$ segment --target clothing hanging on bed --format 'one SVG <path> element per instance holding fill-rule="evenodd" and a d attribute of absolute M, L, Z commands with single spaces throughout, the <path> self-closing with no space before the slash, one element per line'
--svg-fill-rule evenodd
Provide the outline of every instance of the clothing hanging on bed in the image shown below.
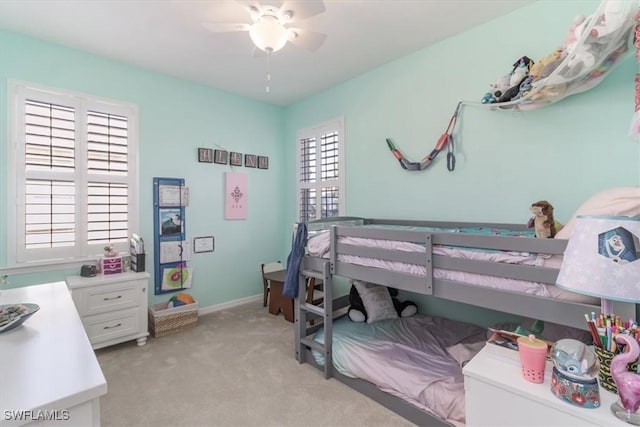
<path fill-rule="evenodd" d="M 296 232 L 292 242 L 292 246 L 291 251 L 287 258 L 287 268 L 285 281 L 283 291 L 283 295 L 289 298 L 295 298 L 298 296 L 299 274 L 299 269 L 302 259 L 305 254 L 305 248 L 307 240 L 307 225 L 304 223 L 298 223 Z"/>

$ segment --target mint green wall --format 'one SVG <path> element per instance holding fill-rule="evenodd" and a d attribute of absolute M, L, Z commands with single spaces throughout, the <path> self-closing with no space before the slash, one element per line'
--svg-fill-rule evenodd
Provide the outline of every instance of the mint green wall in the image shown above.
<path fill-rule="evenodd" d="M 260 293 L 258 262 L 284 258 L 289 250 L 291 224 L 295 221 L 295 131 L 343 115 L 347 142 L 346 199 L 347 214 L 375 217 L 485 221 L 525 222 L 529 216 L 528 206 L 543 197 L 554 203 L 557 219 L 565 222 L 582 201 L 599 190 L 615 186 L 640 184 L 640 147 L 627 137 L 633 106 L 633 74 L 639 70 L 632 58 L 628 58 L 597 88 L 542 109 L 528 112 L 490 111 L 475 107 L 464 107 L 456 136 L 457 169 L 448 173 L 443 155 L 425 172 L 410 173 L 401 169 L 386 147 L 385 138 L 391 136 L 410 159 L 419 160 L 432 149 L 460 99 L 479 100 L 493 80 L 509 71 L 512 62 L 524 54 L 536 60 L 550 52 L 563 38 L 574 15 L 594 12 L 598 1 L 539 1 L 514 13 L 390 63 L 284 109 L 9 32 L 0 32 L 0 165 L 7 154 L 6 81 L 10 78 L 132 102 L 140 107 L 140 132 L 141 234 L 149 241 L 152 235 L 151 183 L 154 176 L 183 177 L 192 190 L 192 204 L 187 209 L 187 236 L 216 235 L 215 253 L 194 255 L 191 264 L 195 269 L 194 295 L 203 307 Z M 196 147 L 214 148 L 217 143 L 230 150 L 269 155 L 269 171 L 249 170 L 249 220 L 224 222 L 222 207 L 223 166 L 197 163 Z M 479 313 L 488 319 L 495 315 L 485 310 L 463 310 L 459 304 L 440 304 L 424 297 L 419 300 L 429 311 L 470 320 Z M 74 270 L 41 274 L 11 275 L 11 287 L 59 280 Z M 0 172 L 0 218 L 6 218 L 6 173 L 4 167 Z M 0 270 L 6 263 L 6 221 L 0 219 Z M 151 302 L 167 299 L 163 296 L 151 298 Z"/>
<path fill-rule="evenodd" d="M 456 172 L 447 172 L 444 152 L 425 172 L 408 172 L 402 169 L 386 147 L 385 138 L 391 136 L 409 159 L 417 161 L 430 152 L 445 129 L 459 99 L 478 101 L 497 77 L 510 71 L 513 62 L 524 54 L 535 60 L 551 52 L 562 40 L 575 15 L 592 13 L 599 6 L 597 1 L 540 1 L 499 19 L 395 61 L 288 107 L 286 111 L 285 135 L 286 145 L 288 222 L 294 222 L 296 130 L 342 115 L 345 119 L 346 149 L 346 214 L 369 217 L 526 223 L 530 215 L 529 206 L 537 200 L 548 199 L 554 206 L 557 219 L 565 223 L 579 205 L 591 195 L 609 187 L 640 184 L 640 146 L 627 136 L 634 107 L 634 74 L 639 70 L 632 56 L 626 59 L 596 88 L 541 109 L 527 112 L 493 111 L 479 107 L 464 106 L 456 135 Z M 477 314 L 460 306 L 421 299 L 429 311 L 470 318 Z"/>
<path fill-rule="evenodd" d="M 215 253 L 193 254 L 190 264 L 194 269 L 194 282 L 191 292 L 203 307 L 262 293 L 262 284 L 259 273 L 259 263 L 283 258 L 285 243 L 290 235 L 284 228 L 281 204 L 285 173 L 283 138 L 283 109 L 230 94 L 211 88 L 9 32 L 0 32 L 0 129 L 0 164 L 5 164 L 7 153 L 7 79 L 17 79 L 45 86 L 70 90 L 138 104 L 139 118 L 140 233 L 149 244 L 147 271 L 153 272 L 153 233 L 152 180 L 155 176 L 184 178 L 190 189 L 191 201 L 186 210 L 186 229 L 189 242 L 196 236 L 215 235 Z M 197 162 L 197 147 L 215 148 L 216 143 L 229 150 L 270 156 L 270 170 L 233 168 L 248 174 L 248 221 L 225 221 L 223 207 L 224 172 L 232 170 L 229 166 Z M 0 268 L 7 265 L 6 169 L 3 165 L 0 175 Z M 77 269 L 44 273 L 9 276 L 10 287 L 61 280 L 68 274 L 77 274 Z M 167 300 L 169 295 L 149 298 L 151 302 Z"/>

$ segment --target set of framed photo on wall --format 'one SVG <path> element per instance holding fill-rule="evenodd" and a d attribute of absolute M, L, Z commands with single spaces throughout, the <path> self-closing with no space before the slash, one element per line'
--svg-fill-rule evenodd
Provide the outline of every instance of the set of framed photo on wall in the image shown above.
<path fill-rule="evenodd" d="M 227 164 L 234 166 L 243 166 L 252 168 L 265 169 L 269 169 L 269 158 L 266 156 L 260 156 L 253 154 L 245 154 L 237 152 L 227 152 L 226 150 L 222 150 L 205 148 L 198 148 L 198 161 L 206 163 Z"/>

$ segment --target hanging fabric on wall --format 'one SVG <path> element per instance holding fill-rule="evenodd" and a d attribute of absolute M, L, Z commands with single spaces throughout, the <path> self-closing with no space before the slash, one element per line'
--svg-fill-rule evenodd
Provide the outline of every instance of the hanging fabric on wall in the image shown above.
<path fill-rule="evenodd" d="M 242 220 L 247 219 L 247 199 L 248 195 L 247 182 L 247 174 L 234 172 L 226 172 L 225 177 L 226 178 L 225 185 L 225 220 Z"/>

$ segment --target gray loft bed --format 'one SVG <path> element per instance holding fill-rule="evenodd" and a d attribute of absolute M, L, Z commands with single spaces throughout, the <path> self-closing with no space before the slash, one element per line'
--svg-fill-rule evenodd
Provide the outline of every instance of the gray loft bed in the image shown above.
<path fill-rule="evenodd" d="M 558 269 L 455 258 L 432 254 L 432 245 L 445 245 L 558 255 L 562 255 L 568 241 L 505 236 L 429 232 L 397 229 L 365 228 L 361 224 L 447 228 L 470 227 L 490 227 L 513 230 L 524 230 L 524 225 L 503 224 L 366 219 L 353 217 L 342 217 L 310 222 L 308 226 L 310 236 L 317 230 L 330 229 L 330 247 L 328 259 L 304 255 L 300 266 L 299 295 L 305 295 L 305 278 L 312 277 L 323 280 L 325 296 L 323 307 L 305 303 L 303 299 L 295 299 L 296 359 L 301 363 L 307 362 L 323 370 L 326 378 L 334 377 L 418 425 L 449 425 L 447 422 L 402 400 L 381 391 L 374 384 L 340 375 L 332 367 L 332 326 L 334 313 L 349 306 L 348 295 L 333 299 L 333 276 L 375 283 L 415 293 L 429 295 L 578 328 L 585 329 L 584 314 L 601 310 L 599 306 L 477 286 L 433 277 L 432 270 L 438 268 L 551 284 L 555 283 Z M 425 243 L 426 253 L 413 253 L 343 244 L 337 241 L 344 236 Z M 338 260 L 338 256 L 344 254 L 419 265 L 426 268 L 426 277 L 353 264 Z M 313 335 L 321 325 L 325 328 L 325 345 L 313 341 Z M 317 365 L 311 353 L 312 349 L 324 354 L 325 367 Z M 308 326 L 307 320 L 320 320 L 320 324 Z"/>
<path fill-rule="evenodd" d="M 331 234 L 329 259 L 304 256 L 301 266 L 301 272 L 321 274 L 324 262 L 329 261 L 330 274 L 392 287 L 402 290 L 428 295 L 556 323 L 587 330 L 583 314 L 600 310 L 599 306 L 549 298 L 472 285 L 432 277 L 432 268 L 439 268 L 554 285 L 559 269 L 448 257 L 432 254 L 432 245 L 444 245 L 557 255 L 562 255 L 566 247 L 567 240 L 545 239 L 492 235 L 480 235 L 457 233 L 435 233 L 419 231 L 364 228 L 354 224 L 449 228 L 474 227 L 498 228 L 519 231 L 526 230 L 526 226 L 518 224 L 476 223 L 369 219 L 350 217 L 343 217 L 309 223 L 308 227 L 311 234 L 314 230 L 329 229 Z M 421 253 L 408 253 L 384 249 L 360 247 L 338 243 L 338 239 L 344 236 L 359 237 L 410 242 L 423 242 L 426 247 L 426 255 Z M 340 254 L 345 254 L 425 266 L 428 275 L 421 276 L 362 266 L 338 261 Z"/>

